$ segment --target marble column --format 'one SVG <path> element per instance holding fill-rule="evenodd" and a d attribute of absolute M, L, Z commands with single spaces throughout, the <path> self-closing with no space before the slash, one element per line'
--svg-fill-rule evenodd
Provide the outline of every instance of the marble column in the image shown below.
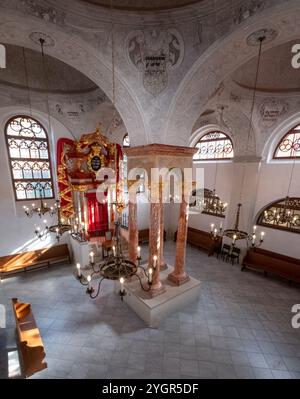
<path fill-rule="evenodd" d="M 162 205 L 161 201 L 157 202 L 158 203 L 152 202 L 150 205 L 150 218 L 149 241 L 149 266 L 153 269 L 153 273 L 152 286 L 150 292 L 150 296 L 155 296 L 159 294 L 164 291 L 164 289 L 160 280 L 161 251 L 161 228 L 163 228 L 161 221 L 161 209 Z M 157 257 L 156 268 L 153 268 L 153 259 L 154 255 L 158 256 Z"/>
<path fill-rule="evenodd" d="M 164 248 L 164 205 L 162 202 L 160 210 L 161 213 L 160 216 L 160 269 L 161 271 L 166 269 L 167 267 L 167 265 L 164 259 L 164 254 L 163 256 Z"/>
<path fill-rule="evenodd" d="M 182 201 L 180 205 L 179 217 L 177 233 L 176 254 L 175 260 L 175 264 L 173 272 L 169 274 L 168 279 L 177 285 L 181 285 L 189 280 L 189 276 L 187 274 L 185 270 L 186 241 L 187 239 L 188 215 L 188 205 L 183 196 L 182 197 Z"/>
<path fill-rule="evenodd" d="M 137 214 L 137 205 L 136 201 L 129 201 L 128 208 L 128 217 L 129 239 L 129 259 L 136 264 L 137 260 L 138 235 Z"/>

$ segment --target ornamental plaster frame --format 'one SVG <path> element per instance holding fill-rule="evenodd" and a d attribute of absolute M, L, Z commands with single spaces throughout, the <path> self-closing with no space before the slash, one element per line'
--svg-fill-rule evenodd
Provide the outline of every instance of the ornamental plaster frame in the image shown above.
<path fill-rule="evenodd" d="M 254 32 L 267 27 L 276 30 L 278 33 L 277 37 L 271 42 L 266 44 L 263 50 L 264 51 L 283 43 L 300 38 L 300 26 L 297 19 L 300 12 L 300 5 L 298 0 L 292 0 L 287 3 L 268 8 L 253 16 L 237 26 L 224 38 L 216 40 L 199 58 L 187 73 L 181 83 L 173 99 L 168 112 L 163 141 L 171 144 L 184 145 L 188 143 L 193 126 L 202 111 L 204 111 L 215 89 L 223 81 L 229 77 L 237 68 L 257 55 L 257 46 L 247 46 L 247 37 Z"/>
<path fill-rule="evenodd" d="M 91 79 L 105 94 L 112 102 L 112 66 L 99 51 L 93 47 L 77 33 L 67 27 L 52 23 L 30 15 L 25 15 L 22 12 L 0 7 L 1 11 L 0 36 L 3 44 L 7 43 L 26 47 L 37 51 L 39 46 L 30 40 L 30 34 L 33 32 L 41 32 L 47 35 L 53 39 L 55 44 L 45 48 L 45 53 L 62 61 L 78 70 Z M 145 144 L 149 142 L 149 137 L 140 103 L 136 96 L 117 71 L 115 72 L 116 101 L 114 105 L 121 117 L 130 136 L 133 145 Z"/>

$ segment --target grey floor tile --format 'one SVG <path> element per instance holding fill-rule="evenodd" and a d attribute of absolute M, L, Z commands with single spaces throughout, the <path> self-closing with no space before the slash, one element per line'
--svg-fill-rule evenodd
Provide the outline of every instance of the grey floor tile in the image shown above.
<path fill-rule="evenodd" d="M 194 377 L 198 377 L 199 375 L 199 370 L 198 361 L 194 360 L 190 360 L 182 359 L 180 361 L 180 373 L 183 375 Z"/>
<path fill-rule="evenodd" d="M 7 371 L 5 351 L 15 347 L 15 323 L 10 304 L 11 292 L 18 292 L 18 296 L 32 305 L 47 353 L 48 369 L 36 374 L 31 378 L 168 378 L 300 378 L 300 333 L 290 327 L 291 306 L 300 298 L 298 288 L 288 286 L 275 279 L 265 279 L 255 273 L 241 273 L 238 267 L 234 267 L 188 245 L 186 263 L 188 273 L 202 281 L 199 299 L 194 303 L 167 317 L 157 329 L 149 328 L 123 303 L 113 293 L 113 284 L 106 284 L 102 296 L 93 301 L 85 295 L 84 290 L 73 277 L 69 267 L 60 266 L 44 271 L 32 273 L 25 278 L 20 276 L 9 279 L 1 285 L 0 300 L 7 307 L 7 328 L 0 330 L 0 378 L 4 378 Z M 173 263 L 175 243 L 165 242 L 165 259 Z M 65 292 L 62 297 L 56 292 Z M 146 255 L 147 247 L 142 247 Z"/>
<path fill-rule="evenodd" d="M 255 378 L 255 374 L 253 368 L 249 366 L 234 366 L 235 371 L 237 376 L 237 378 L 242 379 L 253 379 Z"/>
<path fill-rule="evenodd" d="M 255 376 L 256 379 L 274 379 L 274 376 L 271 370 L 270 369 L 262 368 L 258 368 L 254 367 L 253 369 Z"/>
<path fill-rule="evenodd" d="M 287 368 L 289 371 L 300 372 L 300 358 L 294 357 L 288 357 L 284 356 L 283 358 L 285 365 L 286 363 Z"/>

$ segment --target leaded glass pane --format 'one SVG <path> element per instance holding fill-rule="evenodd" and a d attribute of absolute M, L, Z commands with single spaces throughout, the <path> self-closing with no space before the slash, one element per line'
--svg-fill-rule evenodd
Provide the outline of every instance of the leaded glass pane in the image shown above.
<path fill-rule="evenodd" d="M 225 134 L 221 132 L 215 131 L 202 136 L 195 146 L 198 150 L 196 154 L 194 155 L 193 160 L 218 160 L 229 159 L 233 158 L 234 154 L 232 142 L 230 138 Z"/>
<path fill-rule="evenodd" d="M 274 158 L 277 159 L 282 159 L 300 157 L 300 125 L 299 125 L 294 128 L 287 134 L 282 139 L 277 146 L 274 154 Z"/>
<path fill-rule="evenodd" d="M 38 121 L 26 116 L 19 116 L 10 120 L 6 126 L 6 135 L 12 175 L 17 200 L 35 199 L 41 196 L 45 198 L 53 198 L 53 192 L 47 134 Z"/>

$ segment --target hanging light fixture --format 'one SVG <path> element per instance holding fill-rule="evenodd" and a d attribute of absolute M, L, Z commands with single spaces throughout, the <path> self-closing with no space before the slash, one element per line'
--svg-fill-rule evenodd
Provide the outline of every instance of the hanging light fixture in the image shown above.
<path fill-rule="evenodd" d="M 122 213 L 126 205 L 124 198 L 124 191 L 118 187 L 119 182 L 116 182 L 115 189 L 109 197 L 114 198 L 110 205 L 114 211 L 115 227 L 112 239 L 113 244 L 107 258 L 98 263 L 95 262 L 94 252 L 90 253 L 89 265 L 84 265 L 84 270 L 88 269 L 89 273 L 84 273 L 79 262 L 76 266 L 77 278 L 81 284 L 87 287 L 86 292 L 92 299 L 96 298 L 100 293 L 103 280 L 119 281 L 120 288 L 119 293 L 122 300 L 126 294 L 124 285 L 127 280 L 132 277 L 136 277 L 140 283 L 141 289 L 145 291 L 150 291 L 152 284 L 153 274 L 157 266 L 157 255 L 153 256 L 153 267 L 145 267 L 141 266 L 141 260 L 140 247 L 137 248 L 137 258 L 135 263 L 124 256 L 122 246 L 120 235 L 120 230 L 122 217 Z M 113 3 L 111 0 L 112 50 L 112 101 L 114 107 L 115 105 L 115 66 L 114 43 Z M 117 151 L 115 147 L 115 168 L 117 168 Z M 97 288 L 94 287 L 97 281 Z"/>
<path fill-rule="evenodd" d="M 214 182 L 213 190 L 208 189 L 206 188 L 199 190 L 199 196 L 196 189 L 192 191 L 191 199 L 189 203 L 190 211 L 194 211 L 219 217 L 225 218 L 225 213 L 227 209 L 228 204 L 221 201 L 220 197 L 216 194 L 216 186 L 218 171 L 218 162 L 216 162 Z M 220 111 L 220 115 L 219 126 L 224 128 L 229 129 L 225 123 L 223 117 L 224 106 L 222 105 L 219 107 Z M 222 226 L 222 222 L 220 225 Z"/>
<path fill-rule="evenodd" d="M 57 204 L 56 202 L 54 206 L 48 206 L 43 197 L 42 189 L 40 189 L 40 202 L 38 206 L 34 203 L 32 203 L 31 207 L 25 206 L 24 204 L 23 208 L 26 215 L 30 218 L 35 214 L 37 214 L 41 219 L 44 215 L 48 214 L 52 216 L 57 213 Z"/>
<path fill-rule="evenodd" d="M 39 192 L 39 198 L 38 205 L 36 205 L 34 201 L 29 208 L 27 205 L 22 206 L 27 217 L 31 218 L 34 214 L 38 215 L 41 218 L 47 214 L 51 216 L 53 216 L 56 212 L 56 207 L 54 206 L 48 206 L 46 202 L 43 200 L 45 200 L 41 186 L 41 183 L 39 183 L 40 187 Z M 30 91 L 28 73 L 28 69 L 26 63 L 25 49 L 23 46 L 23 57 L 25 77 L 28 96 L 29 112 L 30 116 L 32 116 L 32 109 Z"/>
<path fill-rule="evenodd" d="M 41 240 L 43 240 L 47 237 L 49 233 L 54 233 L 58 242 L 63 234 L 66 232 L 71 232 L 72 227 L 69 222 L 65 224 L 65 219 L 61 215 L 61 210 L 60 201 L 56 200 L 54 207 L 47 207 L 47 204 L 45 204 L 41 196 L 41 203 L 40 207 L 35 207 L 34 203 L 32 209 L 26 208 L 25 212 L 29 217 L 33 213 L 37 213 L 41 217 L 48 213 L 51 215 L 57 214 L 57 223 L 48 227 L 46 219 L 42 222 L 47 225 L 41 229 L 38 225 L 35 229 L 35 233 L 37 237 Z M 49 129 L 51 133 L 51 121 L 49 105 L 48 90 L 45 62 L 44 47 L 45 41 L 42 37 L 39 40 L 41 48 L 42 64 L 43 74 L 46 90 L 46 99 L 48 119 Z"/>
<path fill-rule="evenodd" d="M 135 263 L 126 258 L 123 254 L 120 233 L 120 221 L 121 213 L 118 213 L 118 218 L 115 224 L 115 235 L 113 238 L 113 243 L 112 250 L 106 259 L 96 264 L 94 254 L 93 252 L 90 253 L 89 260 L 89 264 L 84 267 L 85 270 L 89 270 L 88 274 L 83 274 L 80 263 L 76 263 L 77 278 L 81 284 L 87 287 L 86 292 L 93 300 L 100 294 L 103 280 L 119 281 L 120 287 L 119 294 L 122 300 L 126 293 L 124 286 L 124 283 L 130 278 L 135 276 L 138 280 L 142 290 L 147 292 L 151 290 L 153 274 L 157 266 L 157 256 L 154 255 L 153 260 L 153 267 L 144 268 L 141 264 L 140 250 L 138 250 L 138 255 Z M 95 282 L 97 280 L 97 288 L 94 288 Z M 119 207 L 116 202 L 116 207 Z"/>
<path fill-rule="evenodd" d="M 225 213 L 227 208 L 227 203 L 223 203 L 220 199 L 218 195 L 216 193 L 216 187 L 218 171 L 218 162 L 216 162 L 215 174 L 214 181 L 214 186 L 213 190 L 204 189 L 203 208 L 203 213 L 209 214 L 222 217 L 225 217 Z M 221 106 L 221 120 L 223 120 L 223 116 L 224 106 Z"/>
<path fill-rule="evenodd" d="M 260 246 L 264 241 L 265 232 L 264 234 L 263 230 L 258 236 L 256 231 L 258 226 L 254 225 L 251 235 L 247 232 L 246 232 L 239 229 L 240 212 L 241 212 L 242 203 L 241 202 L 237 204 L 237 208 L 234 227 L 230 229 L 222 230 L 222 228 L 218 229 L 214 228 L 214 224 L 211 224 L 211 234 L 212 238 L 217 239 L 221 236 L 230 238 L 232 241 L 232 248 L 236 245 L 236 241 L 241 240 L 246 240 L 247 246 L 250 245 L 254 247 Z M 258 37 L 257 41 L 259 44 L 258 59 L 256 68 L 255 81 L 254 86 L 251 106 L 249 123 L 249 127 L 246 144 L 246 150 L 247 152 L 253 124 L 253 118 L 255 102 L 257 87 L 260 63 L 261 59 L 262 47 L 263 42 L 266 38 L 263 34 Z M 246 164 L 244 161 L 243 169 L 242 184 L 240 196 L 240 200 L 242 197 L 242 193 L 244 185 L 245 177 L 245 168 Z"/>
<path fill-rule="evenodd" d="M 59 242 L 61 237 L 65 232 L 69 232 L 71 235 L 71 226 L 69 223 L 65 223 L 65 218 L 61 217 L 61 213 L 59 201 L 57 199 L 55 207 L 57 211 L 57 223 L 53 225 L 47 226 L 47 222 L 45 219 L 43 222 L 45 226 L 44 228 L 40 228 L 40 226 L 36 226 L 35 231 L 36 236 L 41 240 L 45 240 L 49 233 L 54 233 L 56 236 L 57 241 Z"/>

